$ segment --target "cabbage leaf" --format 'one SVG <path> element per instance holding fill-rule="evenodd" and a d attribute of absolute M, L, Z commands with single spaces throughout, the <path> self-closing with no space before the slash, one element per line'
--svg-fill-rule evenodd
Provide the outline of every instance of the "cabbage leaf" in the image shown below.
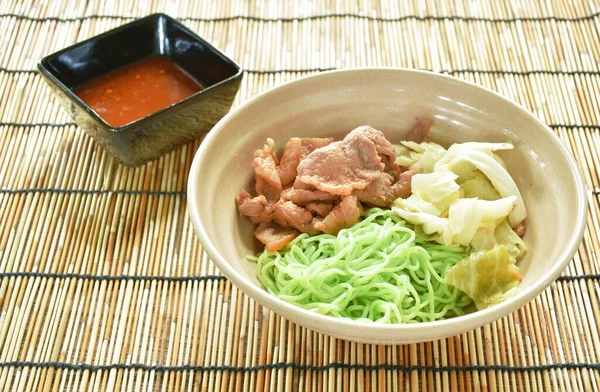
<path fill-rule="evenodd" d="M 431 142 L 426 142 L 418 143 L 410 141 L 402 141 L 401 144 L 395 144 L 397 155 L 396 163 L 400 166 L 410 168 L 419 173 L 431 173 L 433 170 L 436 163 L 444 157 L 447 152 L 446 149 L 438 144 Z"/>
<path fill-rule="evenodd" d="M 464 198 L 477 198 L 490 201 L 502 198 L 498 192 L 490 182 L 486 176 L 479 172 L 475 172 L 472 177 L 466 180 L 462 181 L 458 181 L 460 187 L 464 193 Z"/>
<path fill-rule="evenodd" d="M 460 177 L 472 178 L 476 169 L 485 175 L 493 186 L 503 198 L 514 196 L 516 197 L 516 202 L 514 210 L 510 213 L 509 217 L 511 226 L 515 227 L 525 219 L 526 215 L 526 211 L 521 194 L 516 184 L 504 166 L 496 159 L 486 152 L 475 149 L 470 150 L 461 150 L 452 157 L 449 149 L 449 153 L 435 165 L 434 171 L 452 171 Z"/>
<path fill-rule="evenodd" d="M 501 302 L 515 294 L 522 277 L 519 272 L 519 268 L 516 264 L 516 260 L 510 253 L 507 247 L 503 245 L 499 245 L 490 250 L 471 253 L 469 257 L 464 258 L 448 270 L 445 277 L 446 282 L 466 293 L 474 302 L 479 311 Z"/>
<path fill-rule="evenodd" d="M 479 151 L 493 158 L 501 164 L 505 168 L 504 162 L 493 152 L 500 150 L 510 150 L 514 148 L 513 144 L 509 143 L 499 143 L 477 142 L 466 142 L 464 143 L 455 143 L 449 148 L 443 158 L 439 160 L 440 164 L 446 164 L 458 156 L 458 155 L 467 151 Z"/>
<path fill-rule="evenodd" d="M 431 239 L 447 246 L 459 245 L 470 246 L 472 253 L 447 271 L 445 281 L 463 291 L 473 299 L 478 309 L 484 309 L 514 295 L 522 278 L 516 263 L 527 251 L 526 245 L 513 229 L 525 219 L 526 212 L 523 200 L 517 185 L 508 172 L 505 163 L 494 151 L 513 149 L 512 143 L 486 143 L 472 142 L 452 145 L 448 150 L 434 143 L 403 142 L 396 146 L 398 153 L 397 164 L 411 168 L 419 173 L 412 177 L 410 198 L 396 200 L 391 208 L 401 217 L 412 224 Z"/>
<path fill-rule="evenodd" d="M 470 245 L 479 250 L 490 249 L 497 244 L 505 244 L 517 258 L 517 251 L 526 249 L 524 244 L 513 231 L 508 231 L 506 226 L 496 230 L 508 215 L 509 227 L 515 227 L 525 219 L 526 212 L 523 200 L 517 185 L 508 172 L 503 161 L 495 152 L 501 150 L 509 150 L 513 148 L 512 143 L 497 143 L 471 142 L 454 144 L 447 150 L 437 144 L 429 142 L 418 143 L 406 141 L 397 146 L 398 156 L 397 162 L 401 165 L 422 170 L 412 177 L 411 184 L 412 195 L 405 199 L 396 199 L 392 208 L 404 219 L 416 225 L 423 225 L 422 231 L 444 245 Z"/>
<path fill-rule="evenodd" d="M 411 184 L 411 188 L 412 194 L 432 203 L 436 203 L 451 199 L 456 200 L 459 195 L 460 186 L 456 183 L 457 175 L 451 172 L 435 172 L 437 173 L 421 174 L 417 174 L 412 177 Z"/>
<path fill-rule="evenodd" d="M 511 227 L 507 220 L 505 220 L 495 229 L 495 238 L 498 245 L 505 245 L 508 249 L 510 254 L 518 261 L 524 256 L 528 249 L 524 241 L 515 232 Z"/>
<path fill-rule="evenodd" d="M 509 214 L 513 208 L 516 198 L 513 196 L 493 201 L 473 199 L 459 199 L 450 205 L 447 217 L 442 217 L 435 205 L 423 200 L 417 195 L 412 195 L 406 199 L 397 199 L 394 203 L 392 209 L 405 220 L 416 225 L 421 225 L 424 233 L 428 235 L 437 234 L 436 241 L 447 246 L 456 245 L 470 245 L 478 232 L 483 228 L 490 228 L 492 238 L 496 228 Z M 495 239 L 489 243 L 495 244 Z"/>
<path fill-rule="evenodd" d="M 505 219 L 512 211 L 516 200 L 516 196 L 510 196 L 502 199 L 491 201 L 475 199 L 460 199 L 451 205 L 449 211 L 449 228 L 453 234 L 452 237 L 454 242 L 461 245 L 469 245 L 473 239 L 477 231 L 481 228 L 487 227 L 495 229 L 501 221 Z"/>

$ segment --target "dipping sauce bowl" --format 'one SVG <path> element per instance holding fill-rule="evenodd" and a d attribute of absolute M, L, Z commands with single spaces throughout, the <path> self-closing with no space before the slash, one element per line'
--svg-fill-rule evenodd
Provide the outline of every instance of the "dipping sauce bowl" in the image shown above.
<path fill-rule="evenodd" d="M 205 134 L 228 112 L 239 87 L 243 72 L 236 63 L 176 20 L 164 14 L 153 14 L 91 38 L 43 58 L 37 66 L 75 122 L 119 161 L 129 166 L 136 166 L 157 158 L 180 146 Z"/>

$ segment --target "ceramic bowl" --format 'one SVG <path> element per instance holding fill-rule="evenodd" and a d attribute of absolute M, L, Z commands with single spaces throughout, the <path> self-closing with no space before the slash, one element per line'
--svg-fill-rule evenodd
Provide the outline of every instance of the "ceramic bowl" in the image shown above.
<path fill-rule="evenodd" d="M 195 230 L 208 254 L 223 273 L 238 287 L 257 302 L 287 319 L 305 327 L 335 337 L 359 342 L 392 344 L 422 342 L 457 335 L 494 321 L 515 311 L 533 299 L 560 275 L 575 253 L 583 235 L 586 217 L 586 192 L 582 178 L 574 159 L 550 129 L 525 109 L 489 90 L 456 78 L 422 71 L 394 69 L 354 69 L 324 73 L 296 80 L 273 89 L 255 98 L 221 120 L 203 142 L 192 164 L 188 186 L 189 213 Z M 256 278 L 256 265 L 246 259 L 246 255 L 258 252 L 251 223 L 237 212 L 234 198 L 242 188 L 252 189 L 254 174 L 251 163 L 254 150 L 262 147 L 268 137 L 274 138 L 279 151 L 290 137 L 341 137 L 359 125 L 370 125 L 383 131 L 391 142 L 400 142 L 418 119 L 430 118 L 446 131 L 433 140 L 446 145 L 456 142 L 477 141 L 503 142 L 511 140 L 516 148 L 501 154 L 522 193 L 528 212 L 525 240 L 530 250 L 519 263 L 523 279 L 516 295 L 500 304 L 462 316 L 439 321 L 415 324 L 381 325 L 325 316 L 288 304 L 265 291 Z"/>
<path fill-rule="evenodd" d="M 98 35 L 43 58 L 38 65 L 40 71 L 57 95 L 65 108 L 78 124 L 120 162 L 130 166 L 136 166 L 158 157 L 208 132 L 229 110 L 239 87 L 243 72 L 236 63 L 176 20 L 164 14 L 153 14 Z M 163 56 L 169 58 L 186 73 L 202 85 L 204 89 L 159 111 L 122 126 L 112 126 L 74 93 L 74 89 L 94 79 L 153 56 Z"/>

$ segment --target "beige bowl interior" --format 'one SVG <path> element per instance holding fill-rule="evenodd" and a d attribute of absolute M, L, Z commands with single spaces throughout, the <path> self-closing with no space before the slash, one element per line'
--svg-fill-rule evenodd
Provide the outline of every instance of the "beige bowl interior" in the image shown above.
<path fill-rule="evenodd" d="M 532 299 L 557 277 L 570 261 L 581 239 L 585 222 L 585 191 L 581 177 L 570 155 L 548 128 L 523 109 L 492 92 L 460 80 L 426 72 L 391 69 L 361 69 L 326 73 L 288 83 L 259 96 L 225 118 L 214 128 L 202 144 L 191 169 L 188 192 L 190 215 L 196 231 L 210 256 L 230 280 L 259 303 L 293 322 L 335 337 L 370 343 L 407 343 L 436 339 L 459 334 L 495 320 L 514 311 Z M 280 149 L 290 137 L 331 136 L 341 137 L 357 126 L 370 125 L 383 131 L 391 142 L 400 141 L 416 121 L 428 117 L 444 129 L 444 133 L 432 135 L 434 141 L 444 144 L 469 141 L 513 141 L 516 149 L 501 154 L 524 197 L 528 213 L 525 240 L 530 250 L 520 265 L 524 277 L 517 296 L 492 308 L 457 318 L 414 325 L 389 325 L 363 324 L 314 314 L 281 301 L 267 293 L 255 278 L 255 264 L 246 261 L 246 256 L 259 250 L 252 235 L 253 226 L 236 211 L 234 196 L 244 187 L 253 192 L 252 154 L 271 136 Z"/>

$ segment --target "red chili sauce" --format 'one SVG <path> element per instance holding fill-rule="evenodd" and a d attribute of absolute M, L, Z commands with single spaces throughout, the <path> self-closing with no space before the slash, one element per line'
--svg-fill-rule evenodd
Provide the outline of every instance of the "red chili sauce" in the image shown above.
<path fill-rule="evenodd" d="M 91 81 L 73 91 L 87 104 L 110 125 L 116 127 L 122 126 L 151 114 L 182 100 L 203 89 L 201 85 L 182 71 L 174 62 L 165 57 L 152 57 Z"/>

